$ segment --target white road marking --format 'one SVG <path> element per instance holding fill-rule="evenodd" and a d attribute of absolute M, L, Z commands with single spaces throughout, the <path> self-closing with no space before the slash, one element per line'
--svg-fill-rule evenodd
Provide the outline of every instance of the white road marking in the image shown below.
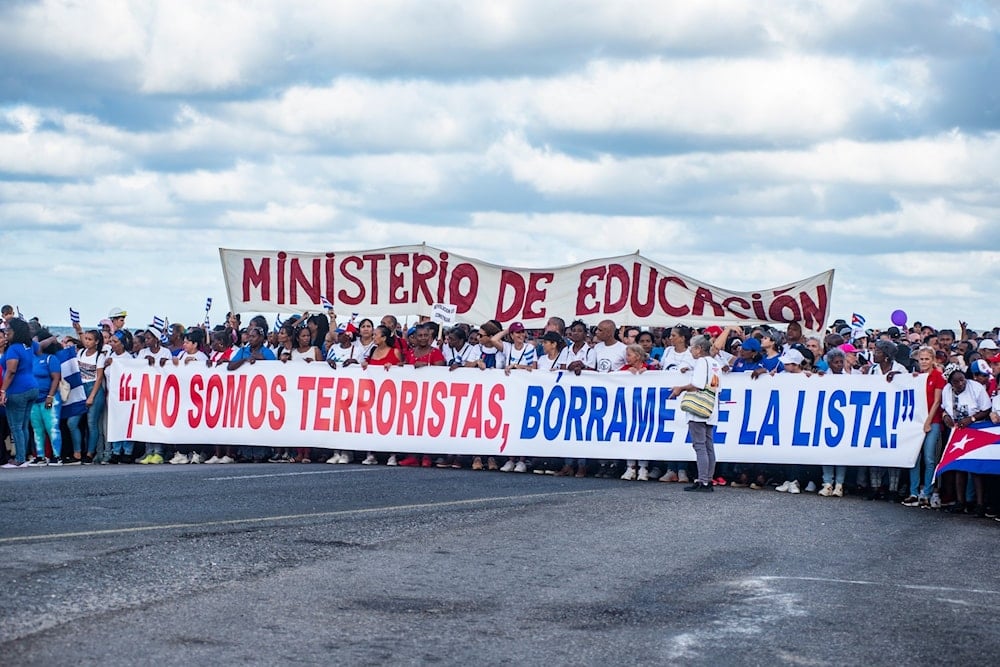
<path fill-rule="evenodd" d="M 125 534 L 178 529 L 193 529 L 220 526 L 232 526 L 301 519 L 327 518 L 390 512 L 464 506 L 488 503 L 522 500 L 532 500 L 562 496 L 582 495 L 595 493 L 604 489 L 585 490 L 491 497 L 431 503 L 425 503 L 345 510 L 227 520 L 142 526 L 126 528 L 34 535 L 0 538 L 0 544 L 6 544 L 20 542 Z"/>
<path fill-rule="evenodd" d="M 952 592 L 994 595 L 1000 595 L 1000 591 L 985 589 L 975 589 L 925 585 L 906 584 L 894 582 L 882 582 L 815 577 L 769 576 L 762 576 L 758 579 L 769 580 L 810 581 L 812 582 L 842 584 L 865 586 L 875 586 L 901 588 L 911 590 L 933 592 Z"/>
<path fill-rule="evenodd" d="M 330 469 L 319 471 L 309 471 L 267 474 L 245 475 L 236 476 L 214 477 L 205 478 L 206 481 L 242 480 L 249 479 L 311 475 L 336 474 L 376 472 L 379 468 L 368 468 Z"/>

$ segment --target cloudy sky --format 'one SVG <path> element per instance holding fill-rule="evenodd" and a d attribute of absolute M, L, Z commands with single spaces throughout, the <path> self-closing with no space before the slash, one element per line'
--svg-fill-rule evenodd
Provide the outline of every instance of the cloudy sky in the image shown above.
<path fill-rule="evenodd" d="M 873 326 L 888 326 L 891 311 L 903 308 L 913 319 L 954 327 L 961 318 L 976 327 L 1000 325 L 996 291 L 1000 286 L 1000 10 L 994 0 L 661 1 L 359 2 L 11 1 L 0 4 L 0 298 L 51 324 L 66 324 L 73 305 L 93 324 L 112 306 L 125 306 L 135 327 L 157 314 L 187 323 L 201 319 L 205 297 L 214 297 L 216 320 L 227 310 L 218 247 L 342 251 L 426 242 L 453 252 L 509 266 L 548 267 L 634 251 L 700 280 L 740 291 L 776 286 L 834 268 L 833 317 L 861 312 Z"/>

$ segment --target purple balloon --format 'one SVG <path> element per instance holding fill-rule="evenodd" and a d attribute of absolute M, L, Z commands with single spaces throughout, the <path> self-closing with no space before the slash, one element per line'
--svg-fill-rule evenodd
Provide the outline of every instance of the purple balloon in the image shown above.
<path fill-rule="evenodd" d="M 902 310 L 895 310 L 891 315 L 891 320 L 893 324 L 899 327 L 905 326 L 907 322 L 907 314 Z"/>

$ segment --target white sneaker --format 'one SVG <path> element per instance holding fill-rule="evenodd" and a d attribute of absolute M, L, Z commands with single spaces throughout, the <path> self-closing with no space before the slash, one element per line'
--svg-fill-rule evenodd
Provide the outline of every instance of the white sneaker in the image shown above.
<path fill-rule="evenodd" d="M 229 464 L 234 463 L 234 459 L 227 455 L 225 455 L 220 459 L 219 459 L 218 463 L 223 464 Z"/>
<path fill-rule="evenodd" d="M 328 464 L 337 464 L 340 459 L 340 451 L 334 451 L 332 455 L 325 461 Z"/>
<path fill-rule="evenodd" d="M 377 458 L 372 454 L 368 454 L 366 458 L 362 461 L 362 465 L 377 465 L 378 463 Z"/>
<path fill-rule="evenodd" d="M 637 481 L 647 481 L 650 479 L 648 471 L 646 467 L 640 467 L 638 471 L 637 477 Z"/>
<path fill-rule="evenodd" d="M 784 493 L 789 492 L 791 483 L 791 482 L 787 480 L 775 488 L 775 491 Z"/>
<path fill-rule="evenodd" d="M 527 473 L 527 467 L 524 461 L 518 461 L 514 467 L 514 472 L 519 473 Z"/>
<path fill-rule="evenodd" d="M 203 457 L 197 452 L 193 452 L 190 457 L 189 463 L 194 464 L 199 464 L 203 463 Z"/>
<path fill-rule="evenodd" d="M 937 492 L 933 492 L 930 499 L 929 506 L 932 509 L 941 509 L 941 501 L 940 496 Z"/>
<path fill-rule="evenodd" d="M 628 467 L 624 473 L 620 477 L 621 480 L 630 481 L 635 481 L 637 476 L 636 469 L 632 467 Z"/>
<path fill-rule="evenodd" d="M 822 488 L 819 490 L 818 495 L 823 497 L 827 497 L 831 496 L 833 492 L 833 488 L 832 484 L 823 484 Z"/>
<path fill-rule="evenodd" d="M 220 458 L 216 455 L 214 455 L 208 459 L 204 462 L 206 465 L 211 464 L 216 464 L 220 463 Z"/>
<path fill-rule="evenodd" d="M 677 482 L 682 483 L 689 483 L 690 480 L 686 471 L 682 469 L 678 471 L 677 476 Z"/>
<path fill-rule="evenodd" d="M 180 464 L 180 465 L 189 463 L 187 456 L 179 451 L 177 451 L 173 457 L 169 462 L 171 464 Z"/>
<path fill-rule="evenodd" d="M 804 490 L 805 492 L 809 493 L 813 493 L 817 491 L 817 487 L 813 481 L 810 481 Z"/>
<path fill-rule="evenodd" d="M 833 491 L 832 495 L 835 497 L 843 497 L 844 493 L 843 484 L 836 484 Z"/>
<path fill-rule="evenodd" d="M 800 494 L 801 492 L 798 481 L 794 480 L 789 484 L 788 491 L 791 494 Z"/>
<path fill-rule="evenodd" d="M 515 465 L 513 460 L 507 460 L 504 464 L 500 469 L 501 472 L 510 472 L 514 469 Z"/>
<path fill-rule="evenodd" d="M 387 461 L 386 465 L 389 466 L 397 466 L 398 464 L 396 455 L 392 454 Z"/>
<path fill-rule="evenodd" d="M 347 464 L 352 463 L 353 459 L 353 453 L 344 451 L 346 452 L 341 452 L 338 462 L 340 464 Z"/>

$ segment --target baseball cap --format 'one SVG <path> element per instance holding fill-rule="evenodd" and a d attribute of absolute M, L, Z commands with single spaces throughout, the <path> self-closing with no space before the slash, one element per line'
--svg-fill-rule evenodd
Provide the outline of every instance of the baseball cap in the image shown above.
<path fill-rule="evenodd" d="M 856 353 L 860 351 L 853 344 L 849 343 L 845 343 L 841 345 L 840 344 L 839 349 L 846 353 Z"/>
<path fill-rule="evenodd" d="M 542 337 L 542 341 L 548 341 L 556 343 L 564 342 L 563 337 L 558 333 L 554 331 L 547 331 Z"/>
<path fill-rule="evenodd" d="M 986 338 L 979 342 L 977 349 L 982 350 L 998 350 L 998 345 L 993 339 Z"/>
<path fill-rule="evenodd" d="M 127 313 L 124 309 L 117 307 L 110 309 L 108 317 L 110 319 L 120 317 L 127 317 Z"/>
<path fill-rule="evenodd" d="M 1000 354 L 997 355 L 986 360 L 990 363 L 995 364 L 1000 363 Z"/>
<path fill-rule="evenodd" d="M 799 350 L 793 348 L 786 351 L 778 360 L 784 365 L 790 364 L 801 365 L 805 358 Z"/>
<path fill-rule="evenodd" d="M 742 344 L 742 350 L 761 351 L 761 346 L 760 341 L 756 338 L 751 336 L 745 339 Z"/>
<path fill-rule="evenodd" d="M 713 338 L 717 337 L 722 334 L 723 328 L 716 325 L 712 325 L 705 328 L 704 331 L 705 334 Z"/>
<path fill-rule="evenodd" d="M 511 333 L 523 332 L 525 329 L 524 325 L 520 322 L 514 322 L 508 327 L 508 331 Z"/>
<path fill-rule="evenodd" d="M 978 359 L 973 361 L 970 367 L 970 370 L 973 375 L 991 375 L 992 373 L 989 364 L 982 359 Z"/>

